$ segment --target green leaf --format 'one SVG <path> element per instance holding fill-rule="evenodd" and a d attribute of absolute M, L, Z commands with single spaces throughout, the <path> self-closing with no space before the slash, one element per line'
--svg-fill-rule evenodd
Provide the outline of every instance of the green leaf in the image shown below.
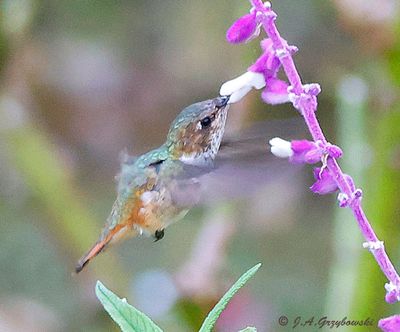
<path fill-rule="evenodd" d="M 231 299 L 236 293 L 239 289 L 243 287 L 246 283 L 257 271 L 261 267 L 261 262 L 250 269 L 241 276 L 237 281 L 225 294 L 208 315 L 200 328 L 199 332 L 210 332 L 213 328 L 222 311 L 223 311 Z"/>
<path fill-rule="evenodd" d="M 125 299 L 121 299 L 108 289 L 99 281 L 96 282 L 96 294 L 98 298 L 112 318 L 120 327 L 123 332 L 163 332 L 150 318 L 132 306 L 127 303 Z"/>
<path fill-rule="evenodd" d="M 247 327 L 244 329 L 237 332 L 257 332 L 256 328 L 254 327 Z"/>

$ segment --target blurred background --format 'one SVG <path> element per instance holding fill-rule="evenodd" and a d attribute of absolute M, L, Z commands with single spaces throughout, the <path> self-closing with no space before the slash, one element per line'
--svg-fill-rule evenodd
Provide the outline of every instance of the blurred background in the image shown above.
<path fill-rule="evenodd" d="M 226 136 L 232 140 L 250 137 L 260 147 L 255 158 L 248 157 L 227 166 L 227 172 L 214 178 L 211 199 L 191 211 L 184 220 L 167 229 L 165 238 L 156 244 L 146 238 L 130 240 L 98 257 L 79 276 L 72 273 L 77 260 L 96 240 L 115 198 L 115 176 L 119 168 L 118 154 L 124 147 L 132 154 L 139 154 L 160 145 L 165 138 L 170 123 L 185 105 L 216 96 L 222 83 L 244 72 L 261 51 L 257 40 L 243 46 L 228 45 L 224 33 L 234 20 L 250 9 L 246 0 L 129 1 L 1 0 L 0 9 L 0 331 L 118 331 L 94 295 L 95 280 L 100 280 L 110 289 L 146 313 L 166 331 L 196 331 L 207 313 L 226 290 L 246 270 L 260 261 L 264 265 L 246 287 L 239 292 L 217 323 L 217 331 L 236 331 L 248 325 L 256 326 L 259 331 L 279 331 L 278 316 L 287 315 L 291 323 L 297 317 L 318 319 L 326 314 L 329 319 L 374 319 L 400 312 L 400 306 L 385 304 L 383 286 L 386 281 L 371 255 L 364 250 L 357 225 L 348 210 L 338 210 L 334 195 L 321 198 L 307 189 L 313 183 L 311 167 L 296 167 L 271 157 L 266 142 L 274 136 L 300 139 L 309 137 L 300 117 L 289 104 L 273 108 L 262 103 L 258 92 L 254 92 L 231 108 Z M 278 15 L 278 27 L 285 38 L 300 49 L 295 59 L 304 82 L 319 82 L 322 87 L 319 103 L 318 116 L 329 140 L 342 146 L 345 154 L 341 164 L 363 189 L 365 207 L 378 236 L 383 240 L 395 266 L 400 267 L 399 242 L 400 186 L 400 8 L 397 0 L 371 0 L 299 1 L 279 0 L 271 2 Z M 236 193 L 233 185 L 237 180 L 241 184 Z"/>

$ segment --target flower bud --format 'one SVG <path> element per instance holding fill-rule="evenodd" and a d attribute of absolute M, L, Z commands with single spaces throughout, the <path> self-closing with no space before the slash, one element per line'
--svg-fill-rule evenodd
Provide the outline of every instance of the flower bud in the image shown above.
<path fill-rule="evenodd" d="M 257 26 L 256 17 L 256 11 L 254 11 L 241 17 L 236 21 L 233 24 L 228 30 L 226 36 L 228 42 L 235 44 L 249 41 L 251 39 L 258 34 L 259 30 Z"/>

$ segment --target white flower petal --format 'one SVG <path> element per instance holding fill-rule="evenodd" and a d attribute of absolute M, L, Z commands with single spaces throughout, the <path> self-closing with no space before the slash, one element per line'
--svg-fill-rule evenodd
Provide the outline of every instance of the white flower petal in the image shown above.
<path fill-rule="evenodd" d="M 293 155 L 293 151 L 291 147 L 291 142 L 282 139 L 278 137 L 275 137 L 268 142 L 271 146 L 271 152 L 276 156 L 282 158 L 288 158 L 292 156 Z"/>
<path fill-rule="evenodd" d="M 228 102 L 228 104 L 236 103 L 237 102 L 241 100 L 246 94 L 252 90 L 252 87 L 248 86 L 246 86 L 232 93 Z"/>
<path fill-rule="evenodd" d="M 250 82 L 253 88 L 254 87 L 256 89 L 260 89 L 266 86 L 266 82 L 263 74 L 254 72 L 248 72 L 251 74 L 252 78 Z"/>
<path fill-rule="evenodd" d="M 261 73 L 247 72 L 233 79 L 226 82 L 221 86 L 220 91 L 220 95 L 232 95 L 233 93 L 246 87 L 254 88 L 259 89 L 263 88 L 266 84 L 264 77 Z"/>

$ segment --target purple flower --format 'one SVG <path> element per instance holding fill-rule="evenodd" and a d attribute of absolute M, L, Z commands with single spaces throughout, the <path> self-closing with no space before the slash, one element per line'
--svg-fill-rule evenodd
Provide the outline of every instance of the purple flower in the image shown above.
<path fill-rule="evenodd" d="M 256 20 L 256 13 L 255 9 L 252 12 L 241 17 L 236 21 L 233 24 L 228 30 L 226 35 L 227 41 L 234 44 L 246 42 L 259 35 L 259 27 Z"/>
<path fill-rule="evenodd" d="M 332 193 L 339 189 L 336 182 L 326 167 L 322 168 L 322 169 L 318 167 L 319 168 L 314 168 L 313 173 L 314 173 L 314 177 L 316 181 L 310 188 L 313 192 L 322 195 Z"/>
<path fill-rule="evenodd" d="M 325 154 L 333 158 L 340 158 L 342 154 L 342 150 L 337 146 L 333 145 L 329 143 L 323 144 L 321 142 L 317 142 L 306 140 L 294 140 L 291 142 L 286 141 L 279 138 L 275 138 L 270 140 L 271 150 L 273 154 L 278 149 L 285 148 L 289 148 L 291 152 L 286 152 L 283 157 L 290 157 L 289 161 L 296 164 L 305 163 L 310 164 L 314 164 L 320 162 Z M 277 155 L 278 157 L 282 157 L 281 155 Z M 351 181 L 349 184 L 351 185 Z"/>
<path fill-rule="evenodd" d="M 380 320 L 379 319 L 378 326 L 382 331 L 387 332 L 396 332 L 400 331 L 400 315 L 394 315 Z"/>

